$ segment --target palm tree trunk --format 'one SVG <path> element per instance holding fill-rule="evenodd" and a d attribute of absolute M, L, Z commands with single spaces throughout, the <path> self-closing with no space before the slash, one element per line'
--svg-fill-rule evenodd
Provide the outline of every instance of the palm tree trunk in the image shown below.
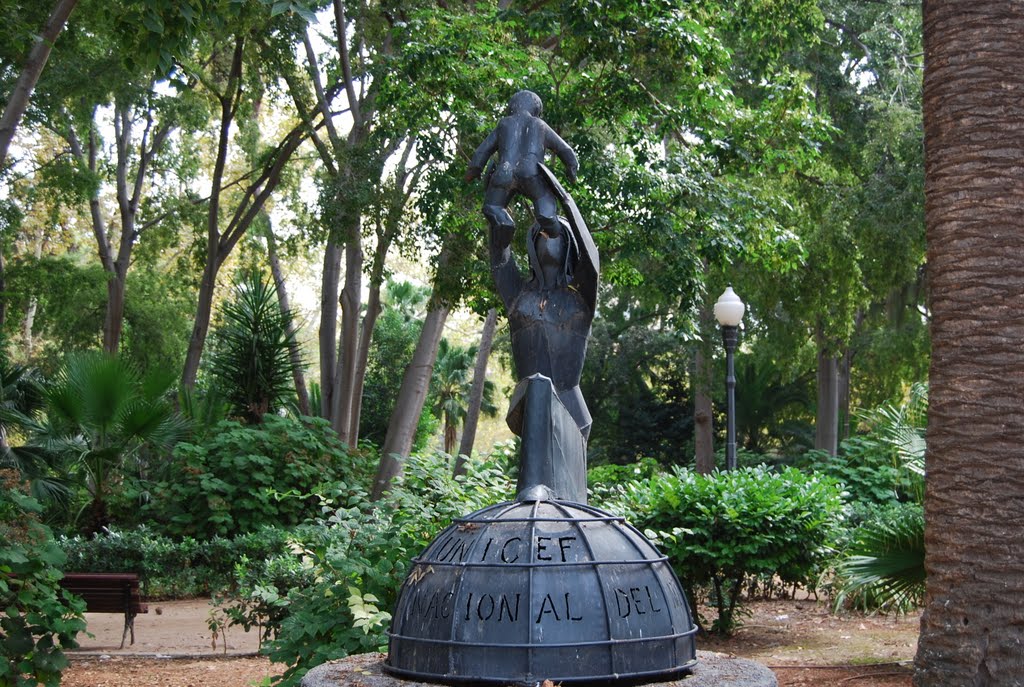
<path fill-rule="evenodd" d="M 495 308 L 491 308 L 487 314 L 481 334 L 468 406 L 458 453 L 453 472 L 455 476 L 466 473 L 466 461 L 472 453 L 479 418 L 481 411 L 486 380 L 487 366 L 493 344 L 494 335 L 496 330 L 497 312 Z"/>
<path fill-rule="evenodd" d="M 1024 538 L 1019 525 L 1024 521 L 1024 348 L 1020 345 L 1024 324 L 1021 295 L 1024 290 L 1024 232 L 1019 225 L 1024 196 L 1024 3 L 1001 0 L 924 0 L 925 73 L 923 102 L 925 137 L 925 204 L 932 333 L 925 499 L 927 594 L 916 661 L 915 686 L 1020 684 L 1022 673 L 1022 619 L 1024 615 Z"/>

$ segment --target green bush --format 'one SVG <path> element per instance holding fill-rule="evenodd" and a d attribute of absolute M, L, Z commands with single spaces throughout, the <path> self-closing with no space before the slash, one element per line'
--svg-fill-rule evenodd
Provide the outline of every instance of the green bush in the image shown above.
<path fill-rule="evenodd" d="M 589 489 L 599 488 L 626 483 L 632 481 L 651 477 L 660 471 L 660 466 L 655 459 L 647 457 L 632 463 L 624 464 L 607 464 L 590 466 L 587 471 L 587 481 Z"/>
<path fill-rule="evenodd" d="M 303 557 L 314 573 L 315 584 L 290 590 L 286 599 L 287 613 L 281 620 L 277 638 L 264 648 L 273 661 L 289 665 L 283 677 L 283 685 L 295 685 L 310 668 L 326 661 L 383 647 L 387 643 L 385 632 L 390 616 L 386 610 L 392 608 L 412 557 L 420 552 L 455 517 L 511 497 L 516 486 L 498 463 L 471 461 L 467 477 L 453 478 L 447 456 L 442 454 L 409 458 L 402 475 L 384 501 L 370 504 L 364 494 L 346 494 L 324 501 L 318 537 L 309 539 Z"/>
<path fill-rule="evenodd" d="M 229 536 L 254 531 L 264 526 L 289 527 L 297 525 L 316 511 L 316 493 L 325 491 L 343 478 L 362 478 L 365 468 L 357 455 L 350 456 L 323 419 L 315 418 L 295 418 L 266 415 L 262 425 L 246 426 L 234 421 L 221 421 L 202 444 L 181 443 L 177 446 L 169 474 L 175 476 L 159 483 L 154 490 L 154 501 L 151 510 L 155 520 L 164 523 L 169 534 L 208 538 L 216 535 Z"/>
<path fill-rule="evenodd" d="M 22 492 L 16 471 L 3 469 L 0 473 L 0 608 L 5 609 L 0 624 L 0 685 L 15 687 L 33 687 L 41 682 L 48 687 L 59 685 L 62 672 L 69 665 L 63 650 L 77 648 L 76 635 L 86 627 L 82 616 L 85 607 L 82 601 L 60 590 L 61 567 L 65 561 L 64 555 L 54 542 L 51 532 L 36 520 L 36 515 L 41 509 L 39 503 Z"/>
<path fill-rule="evenodd" d="M 896 462 L 891 447 L 870 436 L 850 437 L 843 441 L 838 456 L 832 456 L 825 451 L 813 450 L 804 454 L 802 466 L 807 469 L 826 475 L 841 483 L 847 492 L 846 498 L 858 514 L 911 499 L 915 491 L 915 477 Z"/>
<path fill-rule="evenodd" d="M 217 536 L 203 542 L 187 536 L 176 540 L 144 527 L 125 531 L 111 530 L 91 538 L 79 537 L 60 537 L 57 542 L 67 557 L 67 570 L 78 572 L 132 572 L 138 574 L 143 595 L 151 599 L 174 598 L 192 598 L 213 593 L 236 584 L 235 567 L 240 562 L 263 562 L 288 553 L 291 542 L 302 536 L 289 531 L 267 527 L 232 539 Z"/>
<path fill-rule="evenodd" d="M 681 469 L 624 486 L 622 503 L 633 516 L 633 524 L 650 532 L 664 553 L 668 555 L 694 606 L 697 587 L 709 588 L 718 613 L 710 630 L 727 634 L 735 630 L 743 583 L 751 576 L 777 577 L 786 584 L 812 584 L 831 559 L 833 545 L 842 515 L 842 504 L 839 487 L 830 478 L 805 474 L 791 467 L 776 473 L 760 467 L 703 475 Z"/>

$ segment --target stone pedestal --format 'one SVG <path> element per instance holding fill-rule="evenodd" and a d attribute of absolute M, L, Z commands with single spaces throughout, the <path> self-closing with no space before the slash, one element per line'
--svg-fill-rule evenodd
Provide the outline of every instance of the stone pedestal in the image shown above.
<path fill-rule="evenodd" d="M 777 687 L 777 680 L 770 669 L 753 661 L 730 657 L 720 654 L 698 651 L 698 663 L 691 675 L 680 679 L 651 684 L 666 687 Z M 382 672 L 385 654 L 363 654 L 323 664 L 312 669 L 301 681 L 301 687 L 436 687 L 430 683 L 399 679 Z"/>

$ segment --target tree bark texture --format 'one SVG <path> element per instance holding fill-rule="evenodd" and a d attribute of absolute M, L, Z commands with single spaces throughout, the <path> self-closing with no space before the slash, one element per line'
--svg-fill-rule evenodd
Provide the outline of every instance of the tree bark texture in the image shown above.
<path fill-rule="evenodd" d="M 362 294 L 363 255 L 361 239 L 361 224 L 357 219 L 346 245 L 346 265 L 345 284 L 341 294 L 341 326 L 331 421 L 333 429 L 337 432 L 342 443 L 352 446 L 351 425 L 354 392 L 353 387 L 356 375 L 356 363 L 358 359 L 359 329 L 359 316 Z"/>
<path fill-rule="evenodd" d="M 48 59 L 54 43 L 63 29 L 78 0 L 58 0 L 40 34 L 35 40 L 13 90 L 10 94 L 0 120 L 0 170 L 6 165 L 9 148 L 22 117 L 27 108 L 29 100 Z"/>
<path fill-rule="evenodd" d="M 474 368 L 474 373 L 461 440 L 453 471 L 454 476 L 466 474 L 466 463 L 472 452 L 483 400 L 486 378 L 487 367 L 493 343 L 497 319 L 497 312 L 495 308 L 491 308 L 488 312 L 481 332 L 481 336 Z"/>
<path fill-rule="evenodd" d="M 428 310 L 412 360 L 406 369 L 381 452 L 380 462 L 372 491 L 372 499 L 376 500 L 389 490 L 393 479 L 401 473 L 403 460 L 409 456 L 418 424 L 429 389 L 431 377 L 444 327 L 450 309 L 447 305 L 436 304 Z"/>
<path fill-rule="evenodd" d="M 359 433 L 361 418 L 362 398 L 369 357 L 369 352 L 377 319 L 382 311 L 381 296 L 381 285 L 378 281 L 372 281 L 367 300 L 366 311 L 364 315 L 359 338 L 359 346 L 352 388 L 352 404 L 350 412 L 349 440 L 353 446 L 358 445 Z"/>
<path fill-rule="evenodd" d="M 925 48 L 924 114 L 925 136 L 925 203 L 932 332 L 925 498 L 927 591 L 916 663 L 915 683 L 918 687 L 1020 685 L 1024 679 L 1024 426 L 1024 306 L 1024 227 L 1024 40 L 1024 3 L 1007 0 L 925 0 L 923 7 Z"/>
<path fill-rule="evenodd" d="M 849 347 L 837 360 L 837 445 L 849 437 L 851 420 L 851 374 L 853 351 Z"/>
<path fill-rule="evenodd" d="M 713 406 L 711 394 L 712 372 L 712 363 L 710 357 L 706 355 L 703 345 L 698 344 L 694 356 L 694 378 L 693 382 L 694 406 L 695 469 L 700 474 L 710 474 L 715 470 Z"/>
<path fill-rule="evenodd" d="M 325 252 L 321 286 L 321 309 L 319 335 L 321 401 L 321 417 L 330 418 L 334 393 L 334 377 L 336 365 L 336 340 L 342 253 L 343 247 L 333 240 L 328 240 Z"/>
<path fill-rule="evenodd" d="M 833 456 L 837 455 L 838 443 L 839 381 L 837 359 L 826 350 L 819 350 L 817 356 L 817 404 L 815 430 L 815 448 L 826 451 Z"/>

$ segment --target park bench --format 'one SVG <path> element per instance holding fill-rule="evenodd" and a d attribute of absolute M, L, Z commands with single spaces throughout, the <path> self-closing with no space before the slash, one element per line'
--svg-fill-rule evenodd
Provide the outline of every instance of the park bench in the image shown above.
<path fill-rule="evenodd" d="M 62 588 L 80 597 L 86 602 L 86 612 L 103 613 L 124 613 L 125 622 L 120 648 L 123 649 L 125 638 L 130 631 L 132 646 L 134 642 L 134 620 L 137 614 L 149 612 L 147 605 L 142 603 L 139 587 L 139 575 L 132 573 L 66 573 L 60 583 Z"/>

